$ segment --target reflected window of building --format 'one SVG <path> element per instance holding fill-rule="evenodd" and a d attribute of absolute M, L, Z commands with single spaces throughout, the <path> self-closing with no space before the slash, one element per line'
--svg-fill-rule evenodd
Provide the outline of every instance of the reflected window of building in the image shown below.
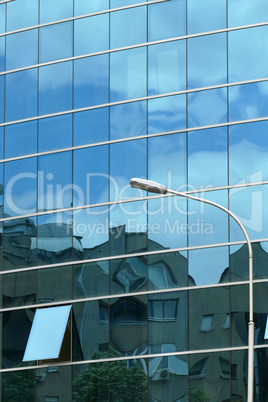
<path fill-rule="evenodd" d="M 108 304 L 101 301 L 99 301 L 99 313 L 100 323 L 108 323 L 109 321 L 109 306 Z"/>
<path fill-rule="evenodd" d="M 221 372 L 220 376 L 223 378 L 230 378 L 234 379 L 237 378 L 237 364 L 231 364 L 228 360 L 221 357 L 219 357 L 220 366 L 221 368 Z"/>
<path fill-rule="evenodd" d="M 205 332 L 209 332 L 213 330 L 214 329 L 213 324 L 214 315 L 212 314 L 208 314 L 210 315 L 204 315 L 201 322 L 200 331 Z"/>
<path fill-rule="evenodd" d="M 155 288 L 160 289 L 172 288 L 176 287 L 176 283 L 175 280 L 171 274 L 168 267 L 163 263 L 159 262 L 160 263 L 156 264 L 149 265 L 149 278 L 150 282 L 154 285 Z"/>
<path fill-rule="evenodd" d="M 230 329 L 230 314 L 226 314 L 226 319 L 224 325 L 222 325 L 222 329 L 224 330 L 226 329 Z"/>
<path fill-rule="evenodd" d="M 170 300 L 149 300 L 148 303 L 148 312 L 149 320 L 156 320 L 156 321 L 160 320 L 175 321 L 177 316 L 178 300 L 179 299 L 174 299 Z"/>
<path fill-rule="evenodd" d="M 59 397 L 57 396 L 45 396 L 45 402 L 57 402 L 59 401 Z"/>
<path fill-rule="evenodd" d="M 147 306 L 141 301 L 135 298 L 124 298 L 121 300 L 119 300 L 112 304 L 110 308 L 111 318 L 111 325 L 113 326 L 131 324 L 144 324 L 147 320 Z"/>
<path fill-rule="evenodd" d="M 170 374 L 183 375 L 188 376 L 188 362 L 183 360 L 177 356 L 161 356 L 159 357 L 155 357 L 149 360 L 149 375 L 153 381 L 159 381 L 168 380 Z M 149 345 L 149 353 L 169 353 L 176 352 L 176 344 L 157 344 L 155 345 Z"/>
<path fill-rule="evenodd" d="M 71 360 L 71 319 L 70 315 L 71 309 L 71 305 L 66 306 L 52 307 L 49 308 L 37 309 L 34 318 L 23 359 L 24 362 L 33 361 L 44 362 L 48 360 L 56 359 L 59 361 L 66 361 Z"/>
<path fill-rule="evenodd" d="M 208 358 L 208 357 L 205 358 L 200 360 L 193 365 L 190 370 L 189 373 L 190 378 L 202 378 L 204 375 L 206 365 Z"/>

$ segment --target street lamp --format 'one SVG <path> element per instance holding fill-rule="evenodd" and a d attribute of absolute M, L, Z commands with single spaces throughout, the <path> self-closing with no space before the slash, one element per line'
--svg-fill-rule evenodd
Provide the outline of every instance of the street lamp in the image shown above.
<path fill-rule="evenodd" d="M 249 260 L 249 311 L 248 334 L 248 383 L 247 402 L 253 402 L 254 386 L 254 327 L 255 327 L 253 319 L 253 256 L 251 243 L 248 235 L 242 223 L 230 210 L 215 202 L 193 196 L 183 192 L 180 192 L 168 189 L 164 186 L 156 182 L 148 180 L 136 178 L 130 179 L 130 187 L 136 188 L 150 192 L 154 193 L 163 194 L 169 193 L 208 204 L 217 207 L 225 212 L 235 220 L 240 227 L 246 239 L 247 244 L 248 248 Z"/>

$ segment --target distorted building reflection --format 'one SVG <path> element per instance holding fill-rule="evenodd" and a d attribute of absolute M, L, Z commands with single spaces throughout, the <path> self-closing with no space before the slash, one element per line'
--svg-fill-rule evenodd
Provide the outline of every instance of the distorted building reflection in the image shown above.
<path fill-rule="evenodd" d="M 72 308 L 72 361 L 98 359 L 114 351 L 126 359 L 129 370 L 135 364 L 132 358 L 150 354 L 156 357 L 136 359 L 137 364 L 149 381 L 150 401 L 186 401 L 197 392 L 211 400 L 238 401 L 245 400 L 247 383 L 247 351 L 206 353 L 206 349 L 247 346 L 248 300 L 248 287 L 240 282 L 248 279 L 247 257 L 247 246 L 242 246 L 230 256 L 230 267 L 226 267 L 221 274 L 218 287 L 196 288 L 195 278 L 188 274 L 188 259 L 179 252 L 170 252 L 158 243 L 147 238 L 147 233 L 126 232 L 123 225 L 119 230 L 109 229 L 109 241 L 91 248 L 82 247 L 82 237 L 74 236 L 70 226 L 65 224 L 47 223 L 37 227 L 34 220 L 22 218 L 5 223 L 1 233 L 4 269 L 12 271 L 3 276 L 3 305 L 7 308 L 24 305 L 24 309 L 6 311 L 3 315 L 3 368 L 20 367 L 24 353 L 35 311 L 26 305 L 47 303 L 69 299 L 77 299 Z M 71 378 L 80 376 L 85 368 L 74 366 L 72 371 L 70 366 L 60 367 L 55 360 L 55 367 L 37 369 L 35 381 L 37 400 L 42 401 L 45 395 L 57 396 L 58 401 L 72 400 Z M 267 283 L 259 283 L 254 308 L 255 344 L 267 344 L 267 308 L 266 304 L 268 288 Z M 256 401 L 267 401 L 268 387 L 264 377 L 268 367 L 268 355 L 265 348 L 255 351 Z M 255 278 L 264 278 L 268 262 L 268 256 L 261 243 L 253 243 L 254 262 Z M 40 269 L 12 273 L 13 269 L 23 268 L 26 264 L 33 267 L 40 265 Z M 93 261 L 107 254 L 124 257 Z M 71 265 L 72 261 L 87 260 L 92 262 Z M 193 355 L 186 353 L 188 349 L 201 351 Z M 229 286 L 224 283 L 240 281 L 239 285 Z M 148 295 L 138 294 L 148 290 L 155 291 Z M 93 300 L 80 302 L 79 299 L 92 297 Z M 147 243 L 150 251 L 156 253 L 146 255 Z M 58 264 L 52 268 L 47 267 L 50 263 Z M 179 289 L 191 285 L 191 290 Z M 138 257 L 132 255 L 138 252 L 143 254 Z M 178 356 L 173 354 L 177 352 L 186 352 Z"/>

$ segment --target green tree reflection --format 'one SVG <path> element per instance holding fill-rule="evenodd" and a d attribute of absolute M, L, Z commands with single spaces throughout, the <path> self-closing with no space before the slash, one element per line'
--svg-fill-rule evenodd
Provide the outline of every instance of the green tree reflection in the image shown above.
<path fill-rule="evenodd" d="M 2 398 L 3 402 L 35 402 L 35 375 L 34 370 L 25 370 L 23 371 L 15 371 L 7 375 L 7 377 L 3 379 L 2 384 Z"/>
<path fill-rule="evenodd" d="M 147 382 L 147 377 L 145 373 L 136 362 L 129 369 L 127 366 L 125 360 L 117 360 L 119 361 L 96 363 L 88 365 L 87 369 L 85 370 L 74 379 L 73 384 L 73 402 L 83 402 L 94 401 L 105 402 L 109 400 L 108 389 L 110 387 L 110 401 L 123 402 L 127 401 L 132 402 L 137 402 L 146 401 L 148 397 Z M 91 358 L 95 360 L 107 358 L 122 357 L 120 353 L 111 348 L 110 349 L 109 353 L 96 351 L 93 353 Z"/>

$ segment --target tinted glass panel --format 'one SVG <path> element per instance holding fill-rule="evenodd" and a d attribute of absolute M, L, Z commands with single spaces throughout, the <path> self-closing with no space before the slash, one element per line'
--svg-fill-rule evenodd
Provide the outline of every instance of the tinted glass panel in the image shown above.
<path fill-rule="evenodd" d="M 5 16 L 6 6 L 7 5 L 4 4 L 0 5 L 0 33 L 6 32 L 5 31 Z"/>
<path fill-rule="evenodd" d="M 72 40 L 73 32 L 73 22 L 68 22 L 40 28 L 39 31 L 39 61 L 40 63 L 48 61 L 70 57 L 72 56 L 73 48 Z"/>
<path fill-rule="evenodd" d="M 116 48 L 147 42 L 147 18 L 146 7 L 137 7 L 129 9 L 111 13 L 110 16 L 110 44 L 111 48 Z M 138 25 L 139 29 L 136 29 Z"/>
<path fill-rule="evenodd" d="M 0 76 L 0 122 L 2 123 L 4 120 L 4 76 Z"/>
<path fill-rule="evenodd" d="M 39 70 L 39 114 L 43 115 L 46 114 L 72 109 L 72 62 L 67 62 L 58 64 L 41 67 Z"/>
<path fill-rule="evenodd" d="M 38 63 L 38 29 L 28 31 L 6 36 L 6 69 L 9 70 L 26 66 L 33 65 Z"/>
<path fill-rule="evenodd" d="M 265 77 L 267 76 L 268 66 L 268 61 L 265 55 L 265 50 L 268 45 L 268 26 L 264 26 L 262 27 L 258 27 L 247 29 L 238 30 L 233 32 L 229 32 L 228 47 L 228 57 L 229 79 L 230 82 L 247 80 Z"/>
<path fill-rule="evenodd" d="M 148 95 L 153 95 L 162 93 L 166 93 L 178 91 L 185 89 L 186 82 L 185 62 L 186 52 L 185 43 L 187 42 L 183 41 L 172 42 L 150 46 L 148 50 Z"/>
<path fill-rule="evenodd" d="M 0 39 L 0 71 L 4 71 L 5 67 L 5 39 L 6 38 L 2 37 Z"/>
<path fill-rule="evenodd" d="M 119 52 L 111 53 L 110 58 L 111 65 L 110 66 L 110 100 L 111 102 L 128 99 L 136 98 L 146 96 L 146 48 L 139 48 Z M 120 68 L 120 74 L 118 73 Z"/>
<path fill-rule="evenodd" d="M 22 305 L 28 305 L 36 303 L 36 272 L 34 269 L 33 271 L 16 273 L 5 275 L 3 277 L 3 301 L 4 307 L 8 308 L 17 306 Z M 17 235 L 17 237 L 15 233 L 16 240 L 15 241 L 11 233 L 5 233 L 4 240 L 5 251 L 7 258 L 4 259 L 5 269 L 9 269 L 20 268 L 27 264 L 23 264 L 23 258 L 27 254 L 22 252 L 25 251 L 21 249 L 20 258 L 22 264 L 11 264 L 17 260 L 18 262 L 17 253 L 19 248 L 17 244 L 23 244 L 26 238 L 26 234 Z M 15 230 L 15 224 L 13 228 Z M 13 241 L 8 241 L 11 239 Z"/>
<path fill-rule="evenodd" d="M 23 71 L 10 74 L 6 75 L 6 98 L 5 117 L 6 121 L 10 121 L 35 116 L 37 113 L 37 70 L 33 69 L 34 70 Z"/>
<path fill-rule="evenodd" d="M 150 99 L 148 102 L 148 133 L 150 134 L 169 131 L 173 131 L 185 128 L 186 126 L 186 95 L 178 95 L 176 96 L 166 97 L 155 99 Z"/>
<path fill-rule="evenodd" d="M 109 129 L 108 124 L 109 112 L 108 108 L 100 108 L 77 113 L 74 114 L 74 146 L 87 144 L 104 141 L 108 140 L 108 131 Z"/>
<path fill-rule="evenodd" d="M 121 138 L 132 137 L 146 134 L 147 129 L 146 102 L 142 101 L 143 102 L 133 102 L 131 103 L 113 106 L 110 107 L 110 140 Z"/>
<path fill-rule="evenodd" d="M 268 5 L 266 0 L 258 0 L 254 1 L 254 3 L 250 0 L 228 0 L 228 24 L 230 27 L 235 26 L 240 26 L 244 25 L 257 23 L 262 22 L 267 20 L 268 16 Z"/>
<path fill-rule="evenodd" d="M 6 125 L 5 132 L 5 158 L 13 157 L 37 152 L 37 121 L 29 122 L 7 126 Z"/>
<path fill-rule="evenodd" d="M 104 15 L 99 15 L 81 19 L 74 21 L 74 55 L 93 53 L 99 51 L 105 50 L 109 48 L 109 14 L 102 14 Z"/>
<path fill-rule="evenodd" d="M 212 124 L 222 123 L 227 121 L 227 92 L 226 88 L 220 88 L 218 89 L 213 89 L 206 91 L 200 91 L 188 94 L 188 123 L 189 127 L 204 126 Z"/>
<path fill-rule="evenodd" d="M 55 21 L 71 17 L 73 16 L 73 0 L 57 0 L 57 3 L 53 0 L 40 0 L 40 23 L 50 22 L 51 21 Z"/>
<path fill-rule="evenodd" d="M 18 0 L 7 3 L 7 31 L 11 31 L 17 29 L 37 25 L 38 23 L 38 0 L 30 0 L 26 2 L 26 4 L 24 0 Z M 20 17 L 23 15 L 23 18 Z"/>
<path fill-rule="evenodd" d="M 148 41 L 152 41 L 156 40 L 163 39 L 185 35 L 186 31 L 186 0 L 174 0 L 172 1 L 167 1 L 162 3 L 149 5 L 148 8 Z"/>
<path fill-rule="evenodd" d="M 59 116 L 46 119 L 40 119 L 38 123 L 39 127 L 38 136 L 38 146 L 40 152 L 45 151 L 56 149 L 64 148 L 72 146 L 72 116 L 70 113 L 69 115 Z"/>
<path fill-rule="evenodd" d="M 56 301 L 69 300 L 72 298 L 72 266 L 65 266 L 61 267 L 57 266 L 57 267 L 42 269 L 37 271 L 37 276 L 35 280 L 37 284 L 37 303 L 43 303 Z M 58 259 L 60 253 L 64 253 L 61 247 L 62 244 L 66 245 L 66 239 L 58 238 L 54 238 L 50 241 L 48 241 L 44 238 L 39 238 L 37 243 L 38 245 L 38 264 L 40 264 L 40 258 L 41 254 L 49 254 L 53 255 L 52 262 L 54 262 Z M 51 247 L 52 243 L 54 248 Z"/>
<path fill-rule="evenodd" d="M 214 187 L 227 185 L 227 137 L 227 127 L 221 127 L 213 129 L 194 131 L 188 133 L 188 174 L 189 188 L 194 190 L 206 187 Z"/>
<path fill-rule="evenodd" d="M 87 0 L 74 0 L 74 10 L 75 16 L 91 13 L 102 10 L 108 10 L 109 8 L 109 0 L 91 0 L 90 2 Z"/>
<path fill-rule="evenodd" d="M 227 34 L 222 33 L 194 38 L 188 40 L 188 87 L 193 88 L 221 84 L 227 81 L 227 76 L 226 35 Z"/>
<path fill-rule="evenodd" d="M 95 105 L 104 103 L 108 102 L 108 55 L 102 55 L 79 60 L 74 61 L 74 107 L 77 108 Z"/>
<path fill-rule="evenodd" d="M 214 0 L 206 0 L 201 2 L 197 2 L 194 0 L 188 0 L 187 4 L 188 28 L 188 34 L 211 31 L 226 28 L 226 0 L 220 0 L 215 2 Z"/>

